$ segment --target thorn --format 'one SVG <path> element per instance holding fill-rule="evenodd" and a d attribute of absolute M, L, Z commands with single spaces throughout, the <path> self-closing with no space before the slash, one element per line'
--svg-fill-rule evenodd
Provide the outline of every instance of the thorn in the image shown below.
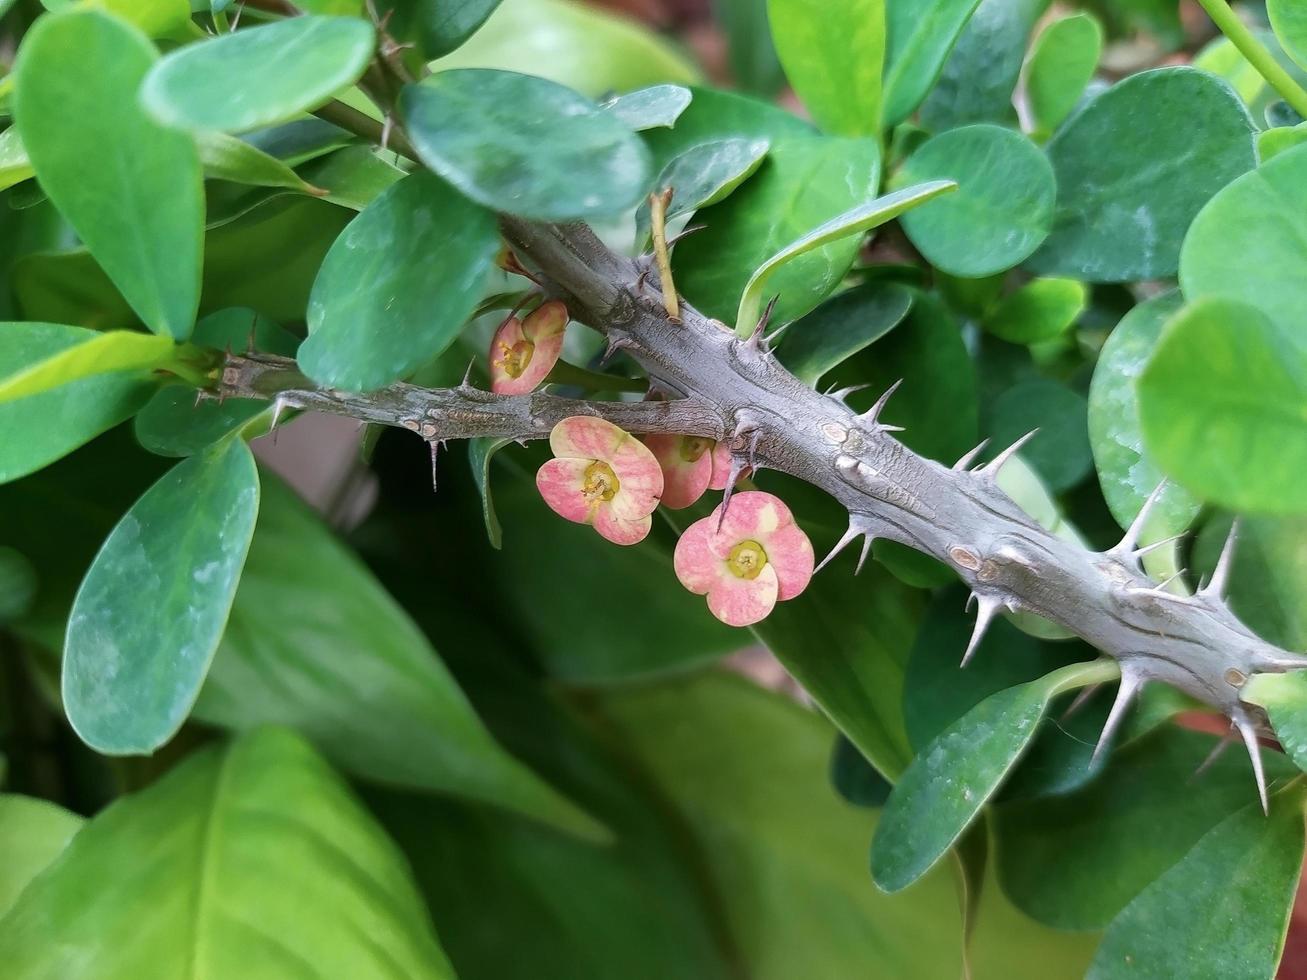
<path fill-rule="evenodd" d="M 868 384 L 860 384 L 834 389 L 829 389 L 824 393 L 828 396 L 838 401 L 844 402 L 850 395 L 866 389 L 871 386 Z"/>
<path fill-rule="evenodd" d="M 274 408 L 269 430 L 273 437 L 273 444 L 275 445 L 277 441 L 277 432 L 279 423 L 286 404 L 284 396 L 278 395 L 274 402 Z"/>
<path fill-rule="evenodd" d="M 1101 687 L 1102 683 L 1095 683 L 1080 689 L 1071 703 L 1063 713 L 1059 720 L 1064 722 L 1076 714 L 1097 692 Z"/>
<path fill-rule="evenodd" d="M 1112 549 L 1112 553 L 1119 554 L 1128 554 L 1133 552 L 1146 525 L 1168 484 L 1167 480 L 1163 479 L 1150 494 L 1129 526 L 1120 542 Z"/>
<path fill-rule="evenodd" d="M 824 567 L 859 536 L 865 536 L 860 557 L 855 570 L 855 576 L 860 573 L 868 556 L 873 541 L 873 537 L 869 529 L 851 520 L 848 528 L 830 552 L 814 569 L 814 575 Z"/>
<path fill-rule="evenodd" d="M 430 448 L 432 483 L 433 493 L 438 490 L 437 479 L 437 460 L 440 441 L 432 439 L 429 443 Z"/>
<path fill-rule="evenodd" d="M 732 449 L 731 462 L 719 515 L 717 530 L 720 531 L 735 491 L 736 484 L 746 469 L 754 469 L 756 447 L 761 435 L 761 430 L 754 428 L 748 428 L 742 423 L 732 436 L 732 441 L 741 439 L 747 431 L 750 435 L 747 453 Z"/>
<path fill-rule="evenodd" d="M 256 347 L 256 330 L 258 319 L 258 314 L 254 313 L 251 318 L 250 326 L 247 334 L 246 347 L 245 353 L 248 355 L 254 352 Z"/>
<path fill-rule="evenodd" d="M 979 472 L 996 478 L 1004 465 L 1040 431 L 1037 427 L 1020 438 L 979 470 Z"/>
<path fill-rule="evenodd" d="M 387 113 L 383 121 L 382 131 L 380 141 L 380 147 L 383 151 L 388 149 L 388 145 L 392 134 L 393 126 L 393 118 L 391 114 Z"/>
<path fill-rule="evenodd" d="M 765 337 L 765 342 L 770 348 L 774 350 L 781 336 L 785 334 L 798 320 L 793 320 L 778 327 Z"/>
<path fill-rule="evenodd" d="M 606 350 L 600 360 L 600 367 L 606 366 L 616 353 L 623 349 L 633 348 L 637 346 L 635 342 L 629 338 L 618 335 L 614 332 L 610 332 L 608 336 Z"/>
<path fill-rule="evenodd" d="M 903 379 L 901 378 L 887 388 L 870 409 L 861 414 L 860 418 L 870 424 L 878 424 L 878 418 L 889 400 L 902 383 Z M 902 431 L 900 428 L 893 431 Z"/>
<path fill-rule="evenodd" d="M 972 635 L 962 658 L 961 667 L 965 668 L 975 653 L 987 629 L 999 612 L 1002 606 L 1002 602 L 992 597 L 972 593 L 967 603 L 968 611 L 974 601 L 978 606 L 977 615 Z"/>
<path fill-rule="evenodd" d="M 707 224 L 688 225 L 679 232 L 672 236 L 668 237 L 667 242 L 668 247 L 672 248 L 680 241 L 687 237 L 705 229 Z"/>
<path fill-rule="evenodd" d="M 1153 551 L 1174 543 L 1182 539 L 1186 536 L 1187 532 L 1181 532 L 1137 549 L 1130 553 L 1134 558 L 1140 558 L 1152 552 Z"/>
<path fill-rule="evenodd" d="M 1209 582 L 1200 590 L 1200 594 L 1223 597 L 1227 589 L 1232 569 L 1240 524 L 1237 518 L 1232 525 L 1211 578 Z"/>
<path fill-rule="evenodd" d="M 197 409 L 201 403 L 205 400 L 206 394 L 204 389 L 201 388 L 196 390 L 196 396 L 192 407 Z"/>
<path fill-rule="evenodd" d="M 1187 571 L 1187 569 L 1181 569 L 1155 586 L 1150 591 L 1156 593 L 1166 593 L 1169 586 L 1181 578 Z"/>
<path fill-rule="evenodd" d="M 1253 654 L 1254 666 L 1258 671 L 1265 672 L 1285 671 L 1307 669 L 1307 656 L 1286 652 L 1282 652 L 1275 654 L 1269 654 L 1259 651 Z"/>
<path fill-rule="evenodd" d="M 462 380 L 460 384 L 460 388 L 465 389 L 470 389 L 473 387 L 470 381 L 472 372 L 476 362 L 475 355 L 469 362 Z"/>
<path fill-rule="evenodd" d="M 1199 778 L 1217 761 L 1224 752 L 1234 741 L 1234 731 L 1233 726 L 1216 744 L 1190 777 L 1191 782 Z"/>
<path fill-rule="evenodd" d="M 980 442 L 977 446 L 962 456 L 952 468 L 955 471 L 965 471 L 979 456 L 988 444 L 990 440 L 987 438 Z"/>
<path fill-rule="evenodd" d="M 1250 757 L 1253 771 L 1257 784 L 1259 797 L 1264 814 L 1269 814 L 1268 794 L 1256 731 L 1254 725 L 1241 710 L 1238 715 L 1231 720 L 1242 737 Z"/>
<path fill-rule="evenodd" d="M 764 346 L 763 341 L 765 330 L 770 320 L 779 298 L 779 293 L 771 298 L 746 342 L 747 346 L 758 349 Z"/>
<path fill-rule="evenodd" d="M 1143 681 L 1123 664 L 1120 685 L 1101 734 L 1091 756 L 1090 767 L 1094 765 L 1111 742 L 1123 722 L 1126 710 L 1143 685 Z"/>

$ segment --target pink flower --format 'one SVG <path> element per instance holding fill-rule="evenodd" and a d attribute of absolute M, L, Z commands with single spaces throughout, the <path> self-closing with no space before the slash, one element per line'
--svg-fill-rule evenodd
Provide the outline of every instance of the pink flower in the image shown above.
<path fill-rule="evenodd" d="M 601 536 L 617 544 L 630 545 L 641 541 L 651 529 L 651 516 L 663 492 L 663 475 L 651 451 L 627 432 L 602 419 L 580 416 L 563 419 L 550 432 L 550 446 L 556 458 L 545 463 L 537 473 L 537 486 L 549 507 L 568 520 L 592 525 Z"/>
<path fill-rule="evenodd" d="M 664 491 L 661 503 L 670 509 L 680 509 L 691 506 L 709 489 L 725 489 L 731 463 L 731 452 L 727 443 L 696 436 L 654 434 L 645 437 L 644 441 L 657 459 L 664 477 Z"/>
<path fill-rule="evenodd" d="M 557 300 L 544 303 L 522 321 L 515 316 L 508 317 L 496 331 L 492 339 L 489 357 L 493 392 L 512 395 L 529 393 L 540 384 L 559 359 L 569 315 L 565 305 Z"/>
<path fill-rule="evenodd" d="M 779 498 L 761 491 L 747 491 L 734 494 L 719 531 L 720 505 L 711 515 L 691 525 L 678 540 L 673 561 L 677 577 L 686 588 L 697 594 L 706 594 L 710 611 L 719 620 L 733 626 L 747 626 L 760 621 L 770 613 L 776 602 L 794 598 L 807 586 L 814 569 L 814 553 L 807 535 L 795 524 L 791 512 Z"/>

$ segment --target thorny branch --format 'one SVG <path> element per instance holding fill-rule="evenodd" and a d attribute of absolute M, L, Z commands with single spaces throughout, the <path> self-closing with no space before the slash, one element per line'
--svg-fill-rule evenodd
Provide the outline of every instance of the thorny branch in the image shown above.
<path fill-rule="evenodd" d="M 491 435 L 527 439 L 546 435 L 553 423 L 569 414 L 598 414 L 634 432 L 676 432 L 730 440 L 736 467 L 773 468 L 804 480 L 833 495 L 850 513 L 848 530 L 830 557 L 862 536 L 864 557 L 873 537 L 902 542 L 948 564 L 971 588 L 978 606 L 977 626 L 964 658 L 969 658 L 988 624 L 1003 610 L 1028 610 L 1065 627 L 1120 663 L 1121 684 L 1099 745 L 1109 743 L 1134 695 L 1147 681 L 1164 681 L 1227 714 L 1247 745 L 1266 805 L 1256 736 L 1269 729 L 1262 709 L 1241 699 L 1240 692 L 1252 675 L 1307 667 L 1307 658 L 1267 644 L 1236 619 L 1222 597 L 1233 553 L 1233 536 L 1210 583 L 1194 596 L 1178 596 L 1156 586 L 1143 571 L 1139 538 L 1148 507 L 1115 548 L 1097 553 L 1049 533 L 1028 517 L 994 481 L 998 470 L 1018 445 L 980 468 L 970 468 L 972 453 L 951 468 L 908 451 L 877 418 L 885 399 L 862 415 L 800 382 L 776 360 L 760 330 L 745 340 L 682 302 L 679 323 L 670 318 L 648 256 L 633 260 L 612 252 L 584 225 L 556 226 L 503 217 L 503 236 L 577 318 L 604 334 L 611 349 L 624 349 L 673 400 L 641 403 L 575 401 L 539 394 L 509 398 L 463 388 L 439 391 L 398 384 L 370 394 L 348 394 L 312 386 L 286 361 L 260 357 L 232 357 L 222 379 L 225 394 L 284 400 L 288 404 L 409 428 L 431 441 Z"/>

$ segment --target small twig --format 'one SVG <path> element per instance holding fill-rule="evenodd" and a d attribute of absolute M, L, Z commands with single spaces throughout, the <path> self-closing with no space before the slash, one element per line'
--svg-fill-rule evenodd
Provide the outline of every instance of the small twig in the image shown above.
<path fill-rule="evenodd" d="M 673 195 L 673 188 L 668 188 L 660 192 L 655 192 L 650 195 L 651 232 L 655 257 L 659 274 L 664 306 L 671 321 L 680 323 L 679 301 L 673 279 L 666 233 L 666 212 Z"/>

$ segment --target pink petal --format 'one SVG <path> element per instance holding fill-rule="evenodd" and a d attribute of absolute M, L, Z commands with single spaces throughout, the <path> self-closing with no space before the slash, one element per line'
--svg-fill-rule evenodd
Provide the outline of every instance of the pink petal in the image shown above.
<path fill-rule="evenodd" d="M 688 527 L 679 538 L 674 551 L 674 569 L 678 579 L 685 588 L 696 594 L 706 594 L 724 577 L 730 574 L 723 560 L 711 551 L 709 541 L 715 526 L 715 518 L 709 517 L 695 522 Z"/>
<path fill-rule="evenodd" d="M 561 340 L 569 321 L 569 314 L 566 306 L 561 301 L 553 300 L 543 304 L 530 314 L 524 322 L 523 331 L 526 338 L 539 345 L 542 341 L 558 339 L 561 349 Z"/>
<path fill-rule="evenodd" d="M 707 490 L 711 479 L 713 463 L 711 452 L 703 452 L 696 461 L 687 459 L 683 451 L 690 436 L 654 434 L 646 437 L 645 442 L 657 460 L 663 474 L 664 486 L 661 503 L 671 509 L 682 509 L 695 503 Z"/>
<path fill-rule="evenodd" d="M 505 358 L 519 345 L 527 342 L 523 330 L 523 322 L 515 316 L 510 316 L 502 322 L 492 337 L 488 356 L 491 379 L 491 390 L 496 393 L 509 394 L 519 394 L 531 388 L 521 389 L 519 378 L 515 378 L 506 370 Z"/>
<path fill-rule="evenodd" d="M 653 453 L 642 442 L 624 432 L 625 439 L 608 460 L 619 482 L 618 493 L 611 502 L 618 517 L 627 520 L 634 520 L 650 514 L 658 505 L 664 490 L 663 474 Z"/>
<path fill-rule="evenodd" d="M 537 473 L 536 480 L 538 489 L 548 506 L 565 519 L 579 523 L 590 523 L 592 506 L 582 494 L 585 478 L 585 472 L 591 461 L 578 459 L 553 459 L 543 464 Z"/>
<path fill-rule="evenodd" d="M 564 419 L 557 423 L 550 433 L 550 447 L 556 457 L 607 461 L 611 463 L 615 452 L 628 440 L 634 441 L 628 433 L 603 419 L 586 416 L 572 416 Z"/>
<path fill-rule="evenodd" d="M 782 526 L 793 523 L 792 515 L 784 503 L 777 496 L 761 491 L 742 491 L 734 494 L 729 502 L 725 518 L 721 519 L 721 504 L 710 515 L 716 528 L 716 521 L 721 520 L 720 529 L 710 541 L 710 546 L 715 553 L 724 559 L 735 544 L 748 539 L 756 540 L 766 548 L 765 538 Z"/>
<path fill-rule="evenodd" d="M 778 599 L 782 601 L 792 599 L 804 590 L 812 577 L 814 566 L 814 554 L 812 545 L 808 537 L 798 525 L 791 522 L 783 525 L 769 534 L 757 538 L 766 553 L 770 568 L 774 568 L 778 582 Z"/>
<path fill-rule="evenodd" d="M 536 389 L 553 368 L 561 355 L 564 337 L 560 334 L 536 342 L 526 367 L 519 378 L 515 379 L 514 390 L 500 389 L 491 389 L 498 392 L 508 394 L 523 394 Z"/>
<path fill-rule="evenodd" d="M 726 440 L 716 443 L 712 453 L 712 475 L 709 485 L 709 489 L 722 490 L 726 488 L 732 461 L 732 453 L 729 444 Z"/>
<path fill-rule="evenodd" d="M 778 594 L 777 574 L 769 563 L 751 580 L 728 574 L 722 577 L 708 594 L 709 609 L 716 618 L 729 625 L 740 627 L 752 625 L 764 619 L 774 608 Z"/>
<path fill-rule="evenodd" d="M 599 504 L 594 513 L 593 526 L 600 535 L 611 542 L 620 545 L 633 545 L 643 540 L 650 532 L 652 521 L 650 513 L 634 520 L 625 520 L 617 516 L 615 508 L 611 504 L 616 502 L 616 497 L 613 502 Z"/>

